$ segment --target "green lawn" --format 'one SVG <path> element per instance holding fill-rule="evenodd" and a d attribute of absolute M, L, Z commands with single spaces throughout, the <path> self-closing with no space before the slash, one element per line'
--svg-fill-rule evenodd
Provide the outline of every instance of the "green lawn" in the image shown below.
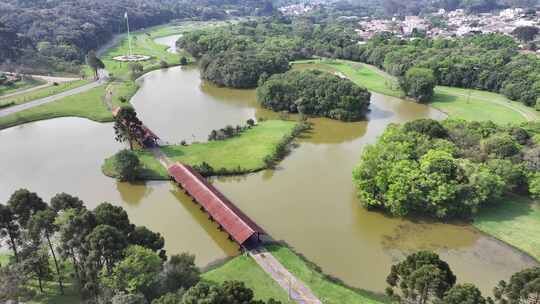
<path fill-rule="evenodd" d="M 477 90 L 471 90 L 451 87 L 437 86 L 435 89 L 435 95 L 430 105 L 446 113 L 451 118 L 457 118 L 472 121 L 478 121 L 491 120 L 497 123 L 503 124 L 510 123 L 518 123 L 530 120 L 537 120 L 540 116 L 535 110 L 520 103 L 508 100 L 507 98 L 500 94 Z M 357 84 L 366 88 L 370 91 L 390 96 L 399 97 L 403 96 L 403 92 L 400 89 L 395 78 L 380 70 L 375 67 L 360 63 L 341 60 L 332 60 L 324 59 L 322 60 L 308 60 L 295 62 L 296 67 L 301 69 L 312 68 L 341 73 Z"/>
<path fill-rule="evenodd" d="M 166 146 L 161 148 L 164 153 L 172 160 L 193 165 L 200 164 L 206 162 L 215 169 L 224 168 L 229 171 L 241 168 L 239 171 L 246 173 L 260 170 L 266 168 L 264 158 L 269 155 L 273 155 L 276 147 L 284 138 L 292 132 L 296 124 L 295 122 L 276 120 L 268 120 L 260 123 L 251 129 L 244 131 L 241 135 L 222 141 L 213 141 L 205 143 L 199 143 L 186 146 Z M 154 158 L 150 151 L 136 151 L 144 169 L 140 177 L 142 179 L 169 179 L 166 169 Z M 105 175 L 115 177 L 114 166 L 115 157 L 113 156 L 105 160 L 102 169 Z"/>
<path fill-rule="evenodd" d="M 20 124 L 35 121 L 59 117 L 73 116 L 87 118 L 95 121 L 104 122 L 112 121 L 112 115 L 103 102 L 105 91 L 104 85 L 98 87 L 83 93 L 71 96 L 43 105 L 29 109 L 10 115 L 4 117 L 0 117 L 0 129 L 11 127 Z"/>
<path fill-rule="evenodd" d="M 21 104 L 34 100 L 43 98 L 63 92 L 82 86 L 91 82 L 90 80 L 75 80 L 77 81 L 72 81 L 58 84 L 57 86 L 52 85 L 50 86 L 33 91 L 21 94 L 2 99 L 0 95 L 0 105 L 2 104 L 13 103 L 14 105 Z"/>
<path fill-rule="evenodd" d="M 399 97 L 403 96 L 403 94 L 399 87 L 396 80 L 389 76 L 385 75 L 385 73 L 367 65 L 361 63 L 339 60 L 332 60 L 325 59 L 321 60 L 311 60 L 297 61 L 293 64 L 296 68 L 305 69 L 313 68 L 343 74 L 358 85 L 366 88 L 370 91 L 390 96 Z"/>
<path fill-rule="evenodd" d="M 170 65 L 174 65 L 178 64 L 180 60 L 180 56 L 176 54 L 168 52 L 168 46 L 158 44 L 154 42 L 155 37 L 154 37 L 148 32 L 136 32 L 131 38 L 132 49 L 134 54 L 146 55 L 152 57 L 149 61 L 140 62 L 146 71 L 155 69 L 160 67 L 160 61 L 165 61 Z M 118 44 L 107 51 L 101 58 L 110 74 L 115 77 L 125 79 L 127 79 L 129 71 L 129 63 L 119 62 L 112 59 L 117 56 L 125 55 L 128 53 L 129 47 L 127 36 L 125 36 Z"/>
<path fill-rule="evenodd" d="M 129 106 L 130 104 L 129 102 L 131 98 L 137 91 L 139 87 L 134 81 L 126 81 L 122 82 L 112 82 L 107 88 L 112 91 L 112 102 L 114 106 Z M 121 100 L 122 96 L 125 100 L 123 103 Z"/>
<path fill-rule="evenodd" d="M 7 265 L 10 259 L 10 254 L 6 253 L 0 253 L 0 266 L 4 266 Z"/>
<path fill-rule="evenodd" d="M 274 245 L 266 247 L 282 265 L 300 280 L 308 286 L 323 303 L 328 304 L 340 304 L 344 303 L 351 304 L 366 304 L 389 303 L 384 296 L 377 295 L 364 291 L 358 290 L 354 290 L 336 282 L 334 282 L 327 276 L 317 270 L 315 266 L 305 260 L 288 248 L 283 246 Z"/>
<path fill-rule="evenodd" d="M 455 118 L 459 118 L 471 121 L 476 120 L 490 120 L 503 124 L 524 122 L 528 120 L 535 120 L 539 118 L 538 113 L 533 109 L 518 102 L 511 101 L 502 95 L 490 92 L 449 87 L 437 86 L 435 90 L 435 95 L 433 101 L 429 104 Z"/>
<path fill-rule="evenodd" d="M 284 304 L 292 303 L 294 302 L 289 301 L 286 291 L 279 286 L 270 276 L 263 271 L 251 257 L 247 256 L 238 256 L 227 262 L 223 265 L 207 272 L 202 275 L 203 280 L 216 283 L 221 283 L 225 281 L 241 281 L 245 283 L 247 287 L 251 288 L 254 292 L 256 299 L 263 300 L 267 300 L 273 298 L 280 301 Z"/>
<path fill-rule="evenodd" d="M 0 97 L 1 99 L 3 94 L 4 95 L 15 93 L 20 90 L 23 90 L 31 88 L 37 86 L 45 84 L 46 82 L 42 80 L 33 78 L 27 78 L 29 79 L 24 79 L 20 81 L 18 81 L 13 84 L 8 86 L 6 85 L 0 85 Z"/>
<path fill-rule="evenodd" d="M 474 220 L 473 225 L 478 229 L 525 252 L 540 261 L 540 230 L 540 203 L 531 201 L 527 197 L 511 196 L 501 202 L 488 208 L 484 208 Z"/>

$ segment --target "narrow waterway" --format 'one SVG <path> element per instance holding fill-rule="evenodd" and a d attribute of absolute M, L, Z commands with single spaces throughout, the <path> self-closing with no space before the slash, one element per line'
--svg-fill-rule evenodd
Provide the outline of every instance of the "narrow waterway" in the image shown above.
<path fill-rule="evenodd" d="M 356 287 L 381 292 L 385 286 L 385 279 L 391 264 L 410 252 L 422 249 L 436 250 L 449 263 L 461 281 L 476 283 L 488 294 L 498 281 L 523 268 L 534 265 L 534 261 L 509 247 L 481 234 L 466 224 L 446 224 L 396 219 L 362 209 L 354 191 L 350 173 L 358 161 L 362 148 L 369 143 L 373 143 L 389 123 L 399 123 L 422 117 L 444 118 L 440 112 L 425 106 L 373 93 L 371 111 L 366 122 L 346 123 L 314 118 L 314 131 L 299 140 L 299 146 L 275 169 L 250 175 L 216 180 L 216 186 L 276 239 L 285 241 L 329 273 Z M 66 192 L 79 196 L 91 208 L 104 201 L 122 205 L 136 224 L 145 226 L 164 235 L 169 254 L 187 251 L 195 254 L 200 265 L 237 253 L 235 246 L 227 240 L 195 205 L 169 182 L 151 182 L 139 185 L 119 183 L 102 175 L 100 169 L 103 159 L 122 147 L 114 141 L 112 124 L 100 124 L 77 118 L 62 118 L 29 124 L 0 131 L 0 202 L 5 202 L 14 190 L 24 187 L 37 192 L 46 199 L 59 192 Z M 228 125 L 243 124 L 248 118 L 270 118 L 276 115 L 257 106 L 253 90 L 235 90 L 219 88 L 201 81 L 197 67 L 178 68 L 146 74 L 140 81 L 141 89 L 131 100 L 143 121 L 167 142 L 204 141 L 211 130 Z M 159 40 L 171 44 L 176 38 Z"/>

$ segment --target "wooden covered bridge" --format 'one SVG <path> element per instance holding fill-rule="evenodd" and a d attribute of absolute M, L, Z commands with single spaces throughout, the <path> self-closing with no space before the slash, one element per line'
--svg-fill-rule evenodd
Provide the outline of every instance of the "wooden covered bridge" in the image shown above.
<path fill-rule="evenodd" d="M 223 230 L 229 234 L 229 238 L 245 249 L 250 249 L 256 247 L 260 242 L 261 235 L 266 235 L 265 231 L 260 227 L 238 208 L 203 177 L 190 166 L 178 163 L 176 163 L 167 168 L 170 175 L 188 195 L 208 213 L 211 220 L 215 221 L 219 224 L 219 228 Z"/>

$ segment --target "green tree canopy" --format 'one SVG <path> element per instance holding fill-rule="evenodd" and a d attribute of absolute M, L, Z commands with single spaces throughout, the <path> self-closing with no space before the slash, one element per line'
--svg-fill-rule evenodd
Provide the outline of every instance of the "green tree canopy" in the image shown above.
<path fill-rule="evenodd" d="M 51 206 L 55 212 L 59 212 L 64 210 L 73 208 L 76 209 L 82 209 L 84 205 L 83 201 L 81 200 L 77 197 L 70 195 L 66 193 L 59 193 L 54 196 L 50 201 Z"/>
<path fill-rule="evenodd" d="M 506 303 L 510 304 L 533 303 L 540 299 L 540 267 L 536 267 L 523 270 L 514 274 L 510 279 L 509 282 L 501 281 L 494 291 L 495 297 L 499 303 L 503 304 Z"/>
<path fill-rule="evenodd" d="M 25 189 L 21 189 L 14 192 L 9 199 L 7 204 L 13 213 L 16 219 L 21 226 L 25 227 L 28 221 L 32 215 L 38 211 L 46 209 L 47 205 L 36 193 L 29 191 Z"/>
<path fill-rule="evenodd" d="M 102 282 L 108 287 L 116 291 L 125 292 L 129 294 L 142 293 L 149 302 L 157 296 L 159 284 L 159 274 L 162 268 L 162 260 L 156 253 L 149 249 L 134 245 L 127 248 L 124 258 L 115 265 L 110 275 L 107 271 L 102 272 L 101 277 Z"/>
<path fill-rule="evenodd" d="M 434 94 L 434 89 L 436 85 L 436 80 L 432 70 L 424 68 L 411 68 L 406 72 L 404 77 L 400 79 L 400 85 L 406 95 L 414 99 L 419 102 L 427 102 L 431 100 Z"/>
<path fill-rule="evenodd" d="M 445 293 L 453 287 L 456 281 L 456 278 L 447 263 L 441 260 L 438 255 L 432 252 L 425 251 L 421 251 L 410 255 L 403 261 L 391 267 L 391 272 L 386 279 L 389 286 L 388 292 L 405 300 L 417 303 L 426 303 L 433 299 L 442 299 Z M 398 286 L 401 294 L 397 294 L 392 290 Z"/>
<path fill-rule="evenodd" d="M 115 206 L 110 203 L 105 202 L 98 205 L 93 211 L 95 215 L 96 221 L 98 225 L 108 225 L 116 228 L 120 231 L 124 233 L 126 237 L 134 230 L 134 226 L 130 221 L 127 212 L 120 206 Z"/>
<path fill-rule="evenodd" d="M 115 156 L 114 168 L 118 175 L 118 179 L 121 181 L 133 181 L 137 179 L 141 169 L 140 159 L 131 151 L 125 149 L 118 152 Z"/>
<path fill-rule="evenodd" d="M 365 88 L 359 87 L 349 80 L 324 72 L 313 70 L 305 71 L 292 71 L 282 74 L 273 75 L 257 89 L 257 98 L 263 107 L 268 108 L 276 112 L 285 111 L 293 113 L 300 113 L 311 115 L 322 116 L 345 121 L 355 121 L 364 118 L 369 106 L 371 94 Z"/>
<path fill-rule="evenodd" d="M 475 286 L 471 284 L 460 284 L 451 288 L 445 295 L 442 301 L 442 304 L 486 304 L 487 302 L 485 298 L 482 295 L 479 289 Z"/>
<path fill-rule="evenodd" d="M 195 256 L 187 253 L 183 253 L 179 255 L 173 255 L 164 265 L 162 273 L 160 274 L 161 280 L 161 287 L 164 292 L 175 292 L 181 289 L 187 290 L 198 283 L 200 279 L 200 271 L 195 264 Z"/>

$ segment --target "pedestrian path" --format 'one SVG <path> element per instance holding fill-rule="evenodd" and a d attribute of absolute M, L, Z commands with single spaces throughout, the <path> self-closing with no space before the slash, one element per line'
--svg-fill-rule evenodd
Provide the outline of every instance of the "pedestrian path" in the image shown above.
<path fill-rule="evenodd" d="M 289 298 L 295 302 L 301 304 L 323 304 L 305 284 L 294 276 L 268 251 L 261 247 L 258 248 L 248 251 L 250 255 L 264 271 L 268 273 L 288 294 Z"/>

